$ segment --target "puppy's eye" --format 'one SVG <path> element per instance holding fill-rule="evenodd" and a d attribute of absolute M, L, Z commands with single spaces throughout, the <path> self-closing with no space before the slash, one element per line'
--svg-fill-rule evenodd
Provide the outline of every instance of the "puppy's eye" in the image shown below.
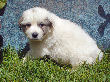
<path fill-rule="evenodd" d="M 30 27 L 32 25 L 30 24 L 23 24 L 20 26 L 25 27 Z"/>
<path fill-rule="evenodd" d="M 38 25 L 41 27 L 45 26 L 45 24 L 41 23 Z"/>
<path fill-rule="evenodd" d="M 26 24 L 26 26 L 30 27 L 32 25 L 30 24 Z"/>

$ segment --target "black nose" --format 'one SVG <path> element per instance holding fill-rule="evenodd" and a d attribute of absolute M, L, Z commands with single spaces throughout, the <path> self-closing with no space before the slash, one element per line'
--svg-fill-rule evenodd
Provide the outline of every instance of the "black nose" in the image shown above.
<path fill-rule="evenodd" d="M 32 32 L 32 37 L 35 38 L 38 36 L 38 33 L 34 32 L 33 34 Z"/>

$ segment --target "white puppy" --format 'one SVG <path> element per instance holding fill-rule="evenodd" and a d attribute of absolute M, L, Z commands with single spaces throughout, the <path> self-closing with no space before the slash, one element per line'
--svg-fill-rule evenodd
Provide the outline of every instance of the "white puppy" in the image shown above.
<path fill-rule="evenodd" d="M 97 57 L 99 57 L 99 60 L 101 60 L 103 56 L 103 54 L 99 48 L 97 47 L 96 43 L 81 27 L 74 23 L 64 19 L 60 18 L 54 14 L 50 12 L 43 8 L 37 7 L 33 8 L 32 8 L 25 11 L 24 12 L 22 16 L 19 21 L 19 24 L 23 31 L 29 39 L 30 45 L 30 50 L 31 48 L 29 55 L 30 55 L 35 58 L 41 57 L 45 55 L 49 55 L 52 58 L 58 62 L 65 64 L 71 64 L 72 66 L 76 66 L 85 61 L 90 64 L 94 63 Z"/>

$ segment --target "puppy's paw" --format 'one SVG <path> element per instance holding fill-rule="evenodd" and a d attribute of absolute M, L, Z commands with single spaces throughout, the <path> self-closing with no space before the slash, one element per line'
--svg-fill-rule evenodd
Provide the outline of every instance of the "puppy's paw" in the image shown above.
<path fill-rule="evenodd" d="M 23 63 L 24 63 L 28 60 L 27 59 L 25 56 L 23 59 Z"/>

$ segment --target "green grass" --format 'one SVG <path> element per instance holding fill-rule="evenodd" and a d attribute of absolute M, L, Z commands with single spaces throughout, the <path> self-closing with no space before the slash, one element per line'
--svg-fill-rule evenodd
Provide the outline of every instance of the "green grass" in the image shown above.
<path fill-rule="evenodd" d="M 0 0 L 0 9 L 2 9 L 5 5 L 7 0 Z"/>
<path fill-rule="evenodd" d="M 18 55 L 15 50 L 9 47 L 5 48 L 7 49 L 4 49 L 3 57 L 3 61 L 0 65 L 0 82 L 8 82 L 12 81 L 17 82 L 44 82 L 46 81 L 53 82 L 51 81 L 56 82 L 58 81 L 63 82 L 75 82 L 79 81 L 84 82 L 90 81 L 91 82 L 99 82 L 103 81 L 110 82 L 110 53 L 106 52 L 102 61 L 97 63 L 93 65 L 84 64 L 80 66 L 75 69 L 72 69 L 71 66 L 65 66 L 67 65 L 61 66 L 60 66 L 53 62 L 52 61 L 51 59 L 41 59 L 43 60 L 38 59 L 34 60 L 30 60 L 24 63 L 23 63 L 22 59 L 19 59 Z"/>

